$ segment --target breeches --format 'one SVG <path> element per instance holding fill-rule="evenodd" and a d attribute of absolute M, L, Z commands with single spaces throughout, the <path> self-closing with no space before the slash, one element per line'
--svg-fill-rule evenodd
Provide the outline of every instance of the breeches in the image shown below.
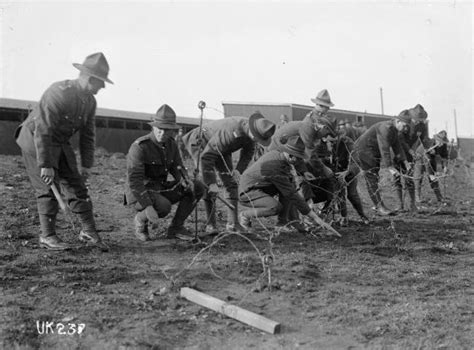
<path fill-rule="evenodd" d="M 54 181 L 59 191 L 63 192 L 70 208 L 73 213 L 84 213 L 92 210 L 92 203 L 88 194 L 88 191 L 83 180 L 76 167 L 69 164 L 64 153 L 62 151 L 58 163 L 58 169 L 54 169 L 55 173 Z M 27 173 L 35 190 L 37 200 L 38 214 L 54 216 L 58 213 L 58 203 L 51 188 L 41 178 L 41 170 L 38 166 L 35 156 L 22 151 L 22 154 Z"/>
<path fill-rule="evenodd" d="M 241 194 L 239 199 L 242 206 L 250 208 L 246 210 L 241 210 L 241 214 L 249 218 L 254 217 L 263 217 L 272 216 L 278 214 L 282 209 L 282 204 L 276 199 L 272 196 L 262 191 L 258 190 L 252 190 L 246 193 Z"/>

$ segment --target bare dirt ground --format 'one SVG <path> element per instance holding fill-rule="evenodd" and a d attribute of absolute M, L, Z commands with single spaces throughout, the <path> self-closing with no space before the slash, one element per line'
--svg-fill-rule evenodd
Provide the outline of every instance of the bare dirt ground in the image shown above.
<path fill-rule="evenodd" d="M 474 257 L 472 224 L 473 180 L 462 168 L 455 168 L 455 175 L 441 181 L 451 205 L 438 207 L 431 190 L 425 183 L 424 196 L 430 200 L 415 216 L 406 214 L 383 218 L 371 215 L 374 221 L 369 227 L 353 221 L 349 227 L 338 228 L 343 237 L 339 239 L 295 233 L 282 233 L 272 241 L 271 287 L 267 275 L 262 275 L 263 265 L 258 253 L 269 254 L 269 242 L 249 236 L 255 246 L 235 235 L 224 238 L 202 253 L 202 247 L 167 243 L 162 239 L 141 243 L 133 235 L 133 211 L 121 205 L 125 178 L 125 157 L 119 154 L 108 155 L 103 152 L 98 155 L 90 185 L 99 230 L 111 248 L 107 254 L 89 246 L 66 252 L 51 252 L 39 248 L 37 242 L 38 222 L 34 195 L 20 157 L 1 156 L 0 185 L 0 242 L 0 348 L 11 349 L 307 349 L 472 349 L 474 345 L 474 300 L 473 277 Z M 188 286 L 281 323 L 281 334 L 271 335 L 206 309 L 179 297 L 179 289 Z M 68 242 L 78 242 L 68 221 L 60 213 L 58 234 Z M 361 191 L 368 213 L 370 209 L 365 186 L 360 180 Z M 393 206 L 389 191 L 385 186 L 386 203 Z M 43 322 L 52 322 L 52 332 L 42 328 Z M 199 204 L 199 222 L 203 224 L 205 216 Z M 156 234 L 163 233 L 169 221 L 168 217 Z M 269 231 L 273 230 L 273 219 L 265 221 Z M 191 229 L 195 226 L 192 216 L 187 223 Z M 264 236 L 265 229 L 257 229 Z"/>

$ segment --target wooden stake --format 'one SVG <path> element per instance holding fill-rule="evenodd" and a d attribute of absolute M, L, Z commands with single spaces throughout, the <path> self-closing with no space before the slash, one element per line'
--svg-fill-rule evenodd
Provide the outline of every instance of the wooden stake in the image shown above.
<path fill-rule="evenodd" d="M 255 313 L 248 311 L 237 306 L 229 304 L 223 301 L 203 293 L 187 287 L 185 287 L 180 289 L 180 295 L 188 300 L 217 312 L 264 331 L 273 334 L 280 332 L 280 324 Z"/>

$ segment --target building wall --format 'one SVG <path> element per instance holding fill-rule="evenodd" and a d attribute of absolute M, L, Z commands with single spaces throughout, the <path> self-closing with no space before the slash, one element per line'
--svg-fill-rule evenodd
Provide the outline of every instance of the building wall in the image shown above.
<path fill-rule="evenodd" d="M 151 128 L 146 121 L 134 120 L 116 118 L 96 117 L 96 147 L 103 147 L 108 151 L 114 153 L 116 152 L 127 153 L 130 146 L 137 138 L 150 132 Z M 24 118 L 27 116 L 27 112 L 22 110 L 14 110 L 0 109 L 0 154 L 18 155 L 22 153 L 14 138 L 14 132 Z M 180 124 L 185 132 L 196 127 L 196 125 Z M 78 132 L 71 141 L 75 148 L 78 144 Z"/>
<path fill-rule="evenodd" d="M 236 116 L 248 117 L 254 113 L 255 111 L 259 111 L 263 116 L 277 124 L 279 123 L 280 117 L 283 114 L 287 114 L 289 121 L 298 119 L 294 119 L 292 109 L 288 106 L 267 105 L 253 104 L 244 105 L 242 104 L 223 104 L 225 117 Z"/>
<path fill-rule="evenodd" d="M 259 110 L 265 117 L 276 123 L 279 123 L 279 119 L 282 114 L 286 114 L 290 119 L 295 121 L 302 120 L 313 107 L 301 105 L 283 104 L 267 105 L 263 104 L 227 103 L 223 103 L 224 110 L 224 114 L 226 117 L 233 116 L 250 116 L 255 110 Z M 391 119 L 391 116 L 373 115 L 368 115 L 365 113 L 337 110 L 330 109 L 328 114 L 335 117 L 339 120 L 347 120 L 352 123 L 360 121 L 368 127 L 376 123 L 377 122 Z"/>
<path fill-rule="evenodd" d="M 460 149 L 461 156 L 467 161 L 472 162 L 470 163 L 474 162 L 474 138 L 458 138 L 458 146 Z"/>

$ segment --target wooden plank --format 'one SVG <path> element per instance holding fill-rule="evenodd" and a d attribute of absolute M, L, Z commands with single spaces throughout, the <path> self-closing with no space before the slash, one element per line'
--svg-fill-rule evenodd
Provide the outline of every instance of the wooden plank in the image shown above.
<path fill-rule="evenodd" d="M 180 295 L 188 300 L 217 312 L 264 331 L 273 334 L 280 332 L 280 324 L 265 317 L 246 310 L 234 305 L 229 304 L 221 300 L 187 287 L 183 287 L 180 291 Z"/>

